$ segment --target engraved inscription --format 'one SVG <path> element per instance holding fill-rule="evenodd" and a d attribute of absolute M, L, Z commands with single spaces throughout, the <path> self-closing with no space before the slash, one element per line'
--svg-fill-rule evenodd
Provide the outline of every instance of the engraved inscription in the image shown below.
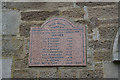
<path fill-rule="evenodd" d="M 84 25 L 76 26 L 71 23 L 71 22 L 66 19 L 62 18 L 52 18 L 44 23 L 41 27 L 32 27 L 30 33 L 30 41 L 29 58 L 29 66 L 85 66 L 86 64 L 86 56 L 85 39 L 85 27 Z"/>

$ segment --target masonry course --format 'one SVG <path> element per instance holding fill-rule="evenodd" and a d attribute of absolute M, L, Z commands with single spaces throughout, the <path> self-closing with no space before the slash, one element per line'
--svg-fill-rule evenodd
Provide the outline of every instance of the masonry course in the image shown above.
<path fill-rule="evenodd" d="M 21 15 L 19 16 L 21 20 L 19 27 L 17 31 L 16 35 L 6 35 L 10 37 L 9 38 L 4 35 L 3 40 L 3 56 L 6 57 L 14 57 L 12 65 L 11 77 L 14 78 L 103 78 L 105 74 L 104 71 L 103 67 L 103 63 L 106 61 L 111 61 L 112 59 L 112 49 L 114 38 L 117 32 L 118 28 L 118 10 L 117 3 L 77 3 L 78 7 L 79 5 L 80 7 L 75 8 L 73 4 L 74 3 L 28 3 L 6 2 L 4 3 L 3 4 L 3 9 L 6 10 L 11 10 L 13 11 L 18 10 L 18 11 Z M 28 64 L 29 45 L 30 35 L 30 27 L 39 27 L 49 18 L 53 17 L 54 16 L 63 16 L 71 18 L 76 24 L 85 24 L 87 29 L 87 56 L 87 66 L 85 67 L 69 67 L 71 66 L 65 67 L 64 66 L 58 67 L 29 67 Z M 88 20 L 84 20 L 84 16 L 85 16 L 83 7 L 85 6 L 89 7 L 88 8 L 88 12 L 89 18 Z M 98 40 L 96 40 L 92 39 L 97 35 L 93 35 L 93 29 L 98 30 L 100 36 L 99 36 Z M 105 7 L 108 6 L 110 7 Z"/>

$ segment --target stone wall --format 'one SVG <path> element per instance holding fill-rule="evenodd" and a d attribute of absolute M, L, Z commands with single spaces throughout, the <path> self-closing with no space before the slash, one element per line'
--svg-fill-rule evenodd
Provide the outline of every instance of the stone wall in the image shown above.
<path fill-rule="evenodd" d="M 41 2 L 33 3 L 28 2 L 24 3 L 19 2 L 21 3 L 14 2 L 16 3 L 10 2 L 6 2 L 2 4 L 3 12 L 3 17 L 2 15 L 3 23 L 3 40 L 2 38 L 3 48 L 2 53 L 4 58 L 12 58 L 11 77 L 14 78 L 106 78 L 106 72 L 105 68 L 108 63 L 113 63 L 112 60 L 112 50 L 113 44 L 118 28 L 118 3 L 108 3 L 110 2 L 102 3 L 69 3 L 71 2 L 63 3 L 54 3 L 50 2 L 50 3 L 45 2 L 39 3 Z M 53 16 L 63 16 L 73 20 L 76 24 L 85 24 L 87 27 L 87 43 L 87 66 L 85 67 L 29 67 L 28 64 L 29 44 L 30 36 L 29 30 L 30 32 L 30 27 L 41 27 L 41 26 L 44 22 L 44 21 Z"/>

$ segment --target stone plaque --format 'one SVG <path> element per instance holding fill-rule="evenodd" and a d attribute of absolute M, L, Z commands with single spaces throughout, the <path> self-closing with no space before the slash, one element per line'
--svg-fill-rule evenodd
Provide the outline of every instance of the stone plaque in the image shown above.
<path fill-rule="evenodd" d="M 30 41 L 29 58 L 29 66 L 85 66 L 86 64 L 86 55 L 85 38 L 85 25 L 81 25 L 77 26 L 73 25 L 69 20 L 62 18 L 58 17 L 60 18 L 53 18 L 47 21 L 40 27 L 32 27 L 30 33 Z"/>

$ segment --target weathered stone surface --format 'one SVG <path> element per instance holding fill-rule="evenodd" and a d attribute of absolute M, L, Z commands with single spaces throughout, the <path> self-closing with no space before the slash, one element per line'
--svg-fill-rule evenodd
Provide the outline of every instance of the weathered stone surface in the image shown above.
<path fill-rule="evenodd" d="M 23 45 L 23 43 L 24 41 L 16 38 L 16 36 L 3 36 L 2 43 L 3 46 L 2 47 L 3 52 L 4 52 L 8 53 L 9 51 L 9 53 L 15 51 L 19 50 Z"/>
<path fill-rule="evenodd" d="M 100 39 L 99 35 L 100 36 L 98 28 L 95 28 L 91 31 L 93 31 L 92 36 L 93 34 L 93 40 L 99 40 Z"/>
<path fill-rule="evenodd" d="M 118 23 L 114 23 L 110 22 L 106 24 L 102 23 L 103 24 L 99 25 L 99 28 L 106 28 L 104 27 L 109 28 L 118 28 Z"/>
<path fill-rule="evenodd" d="M 2 57 L 2 35 L 0 35 L 0 57 Z"/>
<path fill-rule="evenodd" d="M 76 21 L 75 22 L 75 23 L 79 23 L 82 24 L 87 25 L 87 30 L 88 34 L 90 34 L 94 31 L 92 31 L 93 27 L 91 26 L 90 21 L 82 20 L 78 20 Z"/>
<path fill-rule="evenodd" d="M 118 29 L 118 26 L 114 25 L 112 25 L 112 27 L 109 25 L 108 24 L 109 27 L 104 26 L 106 27 L 100 27 L 99 30 L 100 35 L 100 39 L 114 39 Z"/>
<path fill-rule="evenodd" d="M 90 21 L 82 20 L 76 20 L 75 23 L 86 24 L 90 24 Z"/>
<path fill-rule="evenodd" d="M 90 57 L 92 58 L 87 58 L 87 67 L 81 69 L 88 69 L 93 70 L 94 68 L 93 64 L 94 66 L 94 58 Z"/>
<path fill-rule="evenodd" d="M 18 31 L 18 28 L 20 24 L 20 12 L 16 11 L 6 10 L 7 11 L 2 11 L 2 29 L 3 35 L 16 35 Z"/>
<path fill-rule="evenodd" d="M 74 22 L 87 25 L 87 30 L 88 34 L 89 34 L 93 33 L 93 29 L 97 27 L 100 27 L 98 26 L 102 23 L 101 22 L 98 18 L 94 17 L 93 17 L 89 20 L 91 21 L 82 20 L 78 20 Z"/>
<path fill-rule="evenodd" d="M 24 52 L 24 47 L 22 45 L 22 47 L 15 51 L 14 50 L 12 56 L 15 56 L 15 58 L 20 59 L 24 59 L 25 56 L 27 56 L 27 53 Z M 24 44 L 24 43 L 23 42 L 23 44 Z M 8 54 L 9 54 L 9 53 L 8 52 Z"/>
<path fill-rule="evenodd" d="M 97 19 L 99 18 L 93 17 L 90 19 L 90 25 L 88 25 L 94 28 L 98 27 L 100 24 L 100 20 Z"/>
<path fill-rule="evenodd" d="M 12 67 L 11 69 L 12 65 L 12 58 L 5 58 L 7 59 L 2 59 L 2 78 L 11 78 L 11 71 Z"/>
<path fill-rule="evenodd" d="M 94 32 L 92 30 L 94 29 L 90 26 L 88 26 L 87 30 L 89 35 L 90 34 Z M 92 37 L 92 36 L 91 35 L 91 37 Z"/>
<path fill-rule="evenodd" d="M 35 70 L 29 69 L 23 69 L 19 70 L 15 70 L 13 73 L 13 78 L 37 78 L 37 72 Z"/>
<path fill-rule="evenodd" d="M 88 39 L 93 39 L 93 35 L 88 35 Z"/>
<path fill-rule="evenodd" d="M 41 6 L 45 5 L 45 2 L 4 2 L 2 6 L 3 9 L 15 9 L 19 10 L 32 9 L 37 9 L 41 8 Z"/>
<path fill-rule="evenodd" d="M 23 23 L 21 24 L 19 30 L 20 28 L 20 36 L 29 37 L 30 35 L 30 27 L 41 27 L 42 23 Z"/>
<path fill-rule="evenodd" d="M 58 10 L 58 8 L 67 7 L 73 7 L 73 3 L 69 2 L 4 2 L 2 8 L 5 9 L 11 9 L 24 10 L 31 10 L 35 9 L 35 10 L 37 9 L 42 10 L 46 10 L 44 11 L 49 10 Z"/>
<path fill-rule="evenodd" d="M 35 21 L 33 20 L 37 21 L 41 20 L 45 20 L 50 17 L 54 16 L 58 16 L 59 15 L 59 11 L 55 10 L 57 11 L 50 11 L 52 12 L 46 11 L 35 11 L 25 12 L 21 12 L 21 20 L 26 21 Z"/>
<path fill-rule="evenodd" d="M 30 67 L 28 65 L 28 57 L 25 56 L 23 59 L 15 59 L 14 64 L 15 69 L 20 69 L 18 68 L 22 69 Z"/>
<path fill-rule="evenodd" d="M 77 2 L 76 4 L 81 7 L 86 6 L 90 7 L 101 6 L 114 5 L 118 4 L 114 2 Z"/>
<path fill-rule="evenodd" d="M 114 7 L 107 7 L 103 8 L 105 7 L 99 8 L 88 8 L 88 10 L 89 18 L 93 17 L 102 18 L 117 18 L 118 16 L 118 6 L 117 5 Z"/>
<path fill-rule="evenodd" d="M 93 50 L 97 50 L 104 49 L 102 50 L 107 49 L 112 49 L 112 43 L 111 45 L 112 41 L 108 40 L 102 41 L 95 40 L 97 41 L 91 40 L 93 41 L 89 41 L 88 45 L 89 47 L 95 49 Z"/>
<path fill-rule="evenodd" d="M 0 30 L 0 37 L 2 34 L 2 2 L 0 2 L 0 11 L 1 9 L 0 14 L 0 27 L 1 25 Z M 1 75 L 0 77 L 1 79 Z"/>
<path fill-rule="evenodd" d="M 59 69 L 60 72 L 59 73 L 61 78 L 78 78 L 78 73 L 80 72 L 76 69 Z"/>
<path fill-rule="evenodd" d="M 9 2 L 7 3 L 3 3 L 6 5 L 3 5 L 3 9 L 17 10 L 22 10 L 22 15 L 23 15 L 21 19 L 25 21 L 25 22 L 21 24 L 19 28 L 20 34 L 20 38 L 25 36 L 25 42 L 23 42 L 23 40 L 18 39 L 17 40 L 15 36 L 10 36 L 4 37 L 3 35 L 3 55 L 6 56 L 10 57 L 9 53 L 10 54 L 14 54 L 15 58 L 15 63 L 14 67 L 15 69 L 15 73 L 13 70 L 13 77 L 16 78 L 43 78 L 92 78 L 101 78 L 103 77 L 103 73 L 102 69 L 104 66 L 104 78 L 113 78 L 117 76 L 118 69 L 117 68 L 115 64 L 111 62 L 110 64 L 105 62 L 103 66 L 103 61 L 111 61 L 112 53 L 111 54 L 112 46 L 113 42 L 109 40 L 114 38 L 114 34 L 116 34 L 117 25 L 118 23 L 118 19 L 116 18 L 118 14 L 117 12 L 117 8 L 116 3 L 91 3 L 77 3 L 77 5 L 81 7 L 79 8 L 73 8 L 73 3 L 51 3 L 53 2 L 43 3 L 38 2 L 36 3 L 32 2 L 32 3 L 29 2 L 25 3 Z M 65 67 L 28 67 L 28 60 L 29 40 L 29 35 L 30 27 L 41 27 L 41 23 L 37 23 L 41 20 L 45 20 L 50 17 L 55 15 L 59 15 L 73 18 L 77 20 L 76 23 L 78 23 L 87 25 L 88 38 L 89 43 L 86 47 L 91 49 L 91 51 L 87 51 L 87 66 L 85 67 L 69 67 L 71 66 Z M 17 27 L 11 28 L 9 27 L 5 29 L 3 29 L 3 32 L 9 35 L 16 35 L 18 26 L 19 26 L 17 21 L 16 20 L 18 19 L 16 19 L 10 22 L 12 27 L 16 25 L 18 25 Z M 80 8 L 84 6 L 88 6 L 88 9 L 90 21 L 87 21 L 79 19 L 84 17 L 84 13 Z M 93 40 L 93 30 L 97 27 L 99 30 L 100 36 L 100 40 Z M 12 15 L 11 19 L 9 19 L 9 21 L 14 18 L 18 12 L 19 15 L 19 11 L 10 12 L 12 11 L 5 11 L 2 15 L 8 14 L 8 19 L 11 14 L 13 14 Z M 5 67 L 9 69 L 8 67 L 9 63 L 7 63 Z M 6 20 L 5 24 L 9 25 L 7 21 L 8 20 Z M 7 16 L 5 16 L 6 18 L 7 19 Z M 108 39 L 105 41 L 103 40 Z M 8 73 L 10 72 L 5 71 Z M 112 6 L 115 5 L 115 7 Z M 89 41 L 89 40 L 91 40 L 93 41 Z M 60 15 L 59 13 L 60 10 Z M 109 19 L 106 18 L 111 18 Z M 100 20 L 100 25 L 99 23 Z M 105 49 L 110 49 L 108 50 Z M 35 70 L 32 69 L 37 69 Z"/>
<path fill-rule="evenodd" d="M 102 69 L 103 67 L 103 63 L 101 62 L 96 62 L 95 65 L 95 69 Z"/>
<path fill-rule="evenodd" d="M 94 53 L 94 57 L 95 61 L 112 61 L 112 53 L 109 51 L 95 51 Z"/>
<path fill-rule="evenodd" d="M 94 65 L 94 55 L 93 57 L 94 50 L 92 49 L 88 49 L 87 47 L 87 69 L 91 69 L 90 70 L 92 69 L 93 71 Z"/>
<path fill-rule="evenodd" d="M 2 78 L 2 58 L 0 56 L 0 72 L 1 70 L 0 75 L 1 80 Z"/>
<path fill-rule="evenodd" d="M 56 68 L 49 68 L 45 67 L 47 68 L 40 68 L 39 71 L 39 77 L 42 78 L 59 78 L 59 76 Z"/>
<path fill-rule="evenodd" d="M 104 20 L 100 20 L 101 24 L 110 24 L 114 23 L 118 24 L 118 18 L 114 18 L 116 19 L 110 19 Z"/>
<path fill-rule="evenodd" d="M 73 18 L 84 18 L 84 13 L 83 9 L 79 8 L 73 8 L 63 11 L 61 11 L 60 14 L 62 16 Z"/>
<path fill-rule="evenodd" d="M 119 63 L 108 62 L 104 62 L 103 64 L 104 74 L 104 78 L 118 78 L 119 74 L 119 71 L 118 73 L 119 69 L 119 65 L 120 65 Z"/>
<path fill-rule="evenodd" d="M 25 53 L 29 54 L 29 50 L 30 40 L 29 38 L 25 39 L 24 38 L 25 43 L 24 48 Z"/>
<path fill-rule="evenodd" d="M 97 70 L 81 70 L 79 74 L 79 77 L 82 78 L 103 78 L 103 70 L 99 69 L 95 69 Z"/>

